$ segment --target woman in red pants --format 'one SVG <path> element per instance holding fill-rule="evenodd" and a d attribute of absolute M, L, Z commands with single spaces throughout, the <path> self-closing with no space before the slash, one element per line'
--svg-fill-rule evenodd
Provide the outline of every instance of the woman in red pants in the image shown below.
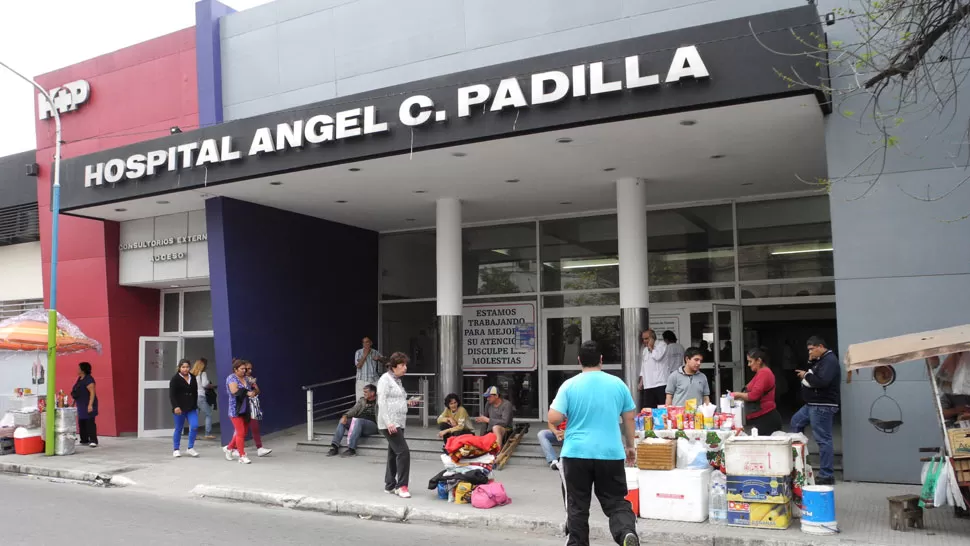
<path fill-rule="evenodd" d="M 247 361 L 245 365 L 247 386 L 255 395 L 249 398 L 250 413 L 249 430 L 251 432 L 257 451 L 257 457 L 265 457 L 272 453 L 272 449 L 264 448 L 261 438 L 260 425 L 263 415 L 259 396 L 261 392 L 257 382 L 256 378 L 253 374 L 253 367 L 252 363 Z M 232 455 L 238 455 L 234 451 Z"/>
<path fill-rule="evenodd" d="M 255 394 L 249 387 L 249 383 L 246 379 L 246 372 L 249 361 L 234 359 L 232 364 L 233 372 L 226 378 L 226 385 L 229 396 L 228 415 L 235 431 L 233 438 L 228 445 L 223 448 L 227 460 L 233 461 L 233 450 L 238 451 L 240 463 L 245 464 L 251 463 L 245 452 L 245 439 L 249 431 L 250 419 L 250 400 Z"/>

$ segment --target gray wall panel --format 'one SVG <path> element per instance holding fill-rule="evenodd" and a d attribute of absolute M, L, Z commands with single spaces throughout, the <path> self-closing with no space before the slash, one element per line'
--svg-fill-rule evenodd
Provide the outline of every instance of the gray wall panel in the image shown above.
<path fill-rule="evenodd" d="M 331 82 L 335 80 L 334 47 L 336 41 L 333 10 L 326 10 L 282 22 L 278 26 L 279 38 L 278 71 L 281 91 L 285 92 L 318 85 L 324 82 Z"/>
<path fill-rule="evenodd" d="M 223 50 L 222 72 L 224 105 L 230 105 L 279 94 L 280 90 L 278 29 L 275 24 L 225 39 L 222 44 Z"/>
<path fill-rule="evenodd" d="M 223 91 L 224 119 L 230 121 L 331 98 L 330 91 L 342 96 L 564 50 L 575 49 L 678 28 L 804 5 L 804 0 L 598 0 L 549 0 L 484 2 L 475 0 L 278 0 L 222 19 Z"/>
<path fill-rule="evenodd" d="M 940 446 L 942 442 L 924 362 L 910 362 L 896 365 L 897 381 L 884 390 L 893 401 L 882 399 L 874 409 L 873 404 L 884 392 L 882 388 L 873 382 L 869 372 L 860 373 L 842 387 L 843 461 L 846 480 L 904 483 L 919 483 L 920 471 L 918 447 Z M 970 300 L 970 275 L 950 275 L 946 276 L 845 280 L 836 281 L 837 314 L 840 342 L 839 354 L 843 355 L 847 345 L 874 339 L 966 323 Z M 880 433 L 868 422 L 871 407 L 875 412 L 874 418 L 895 419 L 893 400 L 900 405 L 903 424 L 895 434 Z M 835 245 L 839 249 L 840 239 L 837 233 Z M 833 204 L 834 213 L 840 208 Z"/>
<path fill-rule="evenodd" d="M 592 2 L 585 0 L 533 0 L 526 2 L 518 0 L 494 0 L 487 2 L 465 2 L 465 25 L 468 49 L 474 49 L 551 34 L 576 28 L 605 22 L 622 18 L 622 2 L 618 0 L 599 0 Z"/>
<path fill-rule="evenodd" d="M 970 220 L 953 222 L 970 211 L 970 187 L 960 189 L 941 201 L 922 202 L 906 194 L 938 195 L 955 186 L 968 175 L 963 168 L 954 168 L 954 143 L 960 142 L 970 110 L 962 109 L 953 127 L 943 130 L 952 111 L 941 117 L 930 110 L 902 115 L 904 120 L 899 130 L 900 146 L 889 151 L 884 170 L 880 154 L 875 162 L 863 163 L 878 146 L 875 127 L 864 122 L 862 99 L 845 100 L 836 97 L 835 105 L 840 111 L 826 118 L 826 143 L 829 176 L 832 181 L 830 204 L 834 245 L 839 352 L 843 357 L 849 344 L 968 323 L 970 315 L 970 244 L 966 243 L 970 228 Z M 904 424 L 896 434 L 881 434 L 868 422 L 870 406 L 883 390 L 872 382 L 869 370 L 853 377 L 853 383 L 843 385 L 843 435 L 845 478 L 851 480 L 916 483 L 919 479 L 918 447 L 942 444 L 924 363 L 916 362 L 896 365 L 898 380 L 885 392 L 902 406 Z M 857 32 L 850 21 L 824 27 L 830 42 L 859 40 Z M 819 12 L 824 13 L 850 5 L 847 0 L 819 0 Z M 884 172 L 867 193 L 874 173 Z M 846 82 L 836 79 L 833 86 L 840 89 Z M 969 98 L 964 87 L 960 103 Z M 883 111 L 891 109 L 884 100 Z"/>
<path fill-rule="evenodd" d="M 385 0 L 360 0 L 353 3 L 345 4 L 334 9 L 336 40 L 336 70 L 338 78 L 344 78 L 456 53 L 464 49 L 463 3 L 452 0 L 414 0 L 407 2 L 389 2 Z"/>

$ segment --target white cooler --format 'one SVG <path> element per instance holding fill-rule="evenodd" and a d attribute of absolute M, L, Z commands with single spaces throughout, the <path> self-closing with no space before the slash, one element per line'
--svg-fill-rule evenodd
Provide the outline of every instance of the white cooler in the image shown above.
<path fill-rule="evenodd" d="M 692 522 L 705 522 L 708 517 L 710 480 L 712 472 L 711 468 L 701 470 L 679 469 L 666 471 L 640 470 L 639 478 L 640 517 L 651 519 Z"/>

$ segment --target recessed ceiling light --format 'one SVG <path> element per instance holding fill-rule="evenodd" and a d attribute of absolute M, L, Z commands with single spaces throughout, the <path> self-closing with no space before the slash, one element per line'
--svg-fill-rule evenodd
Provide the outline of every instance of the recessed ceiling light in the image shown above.
<path fill-rule="evenodd" d="M 164 200 L 159 200 L 155 203 L 163 205 L 170 204 L 170 201 Z"/>
<path fill-rule="evenodd" d="M 351 172 L 357 172 L 361 171 L 361 169 L 357 167 L 352 167 L 348 169 Z"/>
<path fill-rule="evenodd" d="M 570 201 L 564 201 L 559 203 L 561 205 L 570 205 L 573 203 Z"/>
<path fill-rule="evenodd" d="M 453 152 L 451 155 L 454 157 L 458 157 L 458 158 L 462 157 L 466 157 L 467 154 L 463 152 Z"/>
<path fill-rule="evenodd" d="M 726 157 L 724 154 L 716 154 L 709 157 L 712 159 L 720 159 Z"/>
<path fill-rule="evenodd" d="M 692 126 L 697 124 L 696 120 L 686 119 L 680 121 L 680 125 L 685 126 Z"/>
<path fill-rule="evenodd" d="M 556 139 L 557 144 L 558 143 L 569 143 L 573 142 L 573 139 L 568 137 L 561 137 Z"/>
<path fill-rule="evenodd" d="M 176 284 L 172 284 L 174 285 L 170 285 L 170 288 L 177 288 L 180 286 Z"/>
<path fill-rule="evenodd" d="M 276 186 L 281 186 L 282 184 L 282 182 L 278 181 L 273 181 L 269 183 L 271 184 L 269 185 Z"/>
<path fill-rule="evenodd" d="M 611 172 L 616 170 L 616 168 L 614 167 L 610 167 L 602 169 L 604 170 L 602 171 L 606 172 Z"/>
<path fill-rule="evenodd" d="M 413 193 L 418 194 L 424 194 L 428 192 L 425 190 L 414 190 Z"/>
<path fill-rule="evenodd" d="M 517 179 L 508 179 L 504 181 L 507 183 L 514 184 L 519 182 L 521 180 Z"/>
<path fill-rule="evenodd" d="M 417 220 L 413 218 L 406 218 L 405 221 L 408 222 L 414 222 Z"/>
<path fill-rule="evenodd" d="M 338 200 L 334 203 L 343 204 L 347 203 L 347 201 L 345 200 Z"/>
<path fill-rule="evenodd" d="M 117 212 L 124 212 L 128 210 L 125 208 L 115 208 L 114 211 Z"/>

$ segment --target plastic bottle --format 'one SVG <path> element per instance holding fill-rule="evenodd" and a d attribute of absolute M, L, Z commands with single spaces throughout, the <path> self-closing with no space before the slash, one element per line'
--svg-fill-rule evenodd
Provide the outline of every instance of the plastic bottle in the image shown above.
<path fill-rule="evenodd" d="M 727 510 L 728 506 L 726 494 L 726 475 L 719 471 L 714 471 L 711 476 L 710 487 L 709 510 L 709 520 L 711 524 L 720 525 L 726 525 L 727 521 Z"/>

